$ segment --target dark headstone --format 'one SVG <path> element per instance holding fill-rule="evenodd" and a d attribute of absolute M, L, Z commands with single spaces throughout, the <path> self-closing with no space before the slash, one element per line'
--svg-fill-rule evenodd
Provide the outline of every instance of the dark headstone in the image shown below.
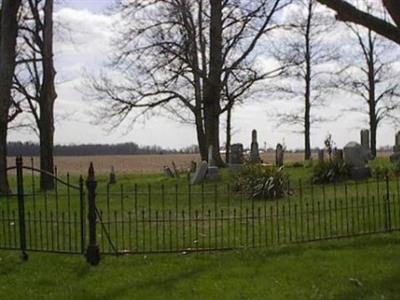
<path fill-rule="evenodd" d="M 400 161 L 400 132 L 398 132 L 395 137 L 395 146 L 393 147 L 394 155 L 393 153 L 390 157 L 391 162 L 396 163 Z"/>
<path fill-rule="evenodd" d="M 259 148 L 257 140 L 257 132 L 258 131 L 254 130 L 252 132 L 252 139 L 250 153 L 250 162 L 253 163 L 257 163 L 261 162 L 259 151 Z"/>
<path fill-rule="evenodd" d="M 361 140 L 361 144 L 364 148 L 369 149 L 370 149 L 370 133 L 368 129 L 363 129 L 365 130 L 361 130 L 360 134 Z"/>
<path fill-rule="evenodd" d="M 232 144 L 230 148 L 230 159 L 229 163 L 232 165 L 239 165 L 243 164 L 244 160 L 243 151 L 243 144 Z"/>
<path fill-rule="evenodd" d="M 395 153 L 400 152 L 400 131 L 396 134 L 395 139 L 395 145 L 393 151 Z"/>
<path fill-rule="evenodd" d="M 350 174 L 352 179 L 357 180 L 367 179 L 370 175 L 370 171 L 368 167 L 367 168 L 368 161 L 372 159 L 372 155 L 371 155 L 370 151 L 361 145 L 355 142 L 349 142 L 344 148 L 344 160 L 346 164 L 350 166 Z"/>
<path fill-rule="evenodd" d="M 284 162 L 284 149 L 282 145 L 281 144 L 277 144 L 276 149 L 276 166 L 280 167 L 283 166 Z"/>
<path fill-rule="evenodd" d="M 339 161 L 343 161 L 344 157 L 343 155 L 343 151 L 344 150 L 335 148 L 333 154 L 335 160 Z"/>

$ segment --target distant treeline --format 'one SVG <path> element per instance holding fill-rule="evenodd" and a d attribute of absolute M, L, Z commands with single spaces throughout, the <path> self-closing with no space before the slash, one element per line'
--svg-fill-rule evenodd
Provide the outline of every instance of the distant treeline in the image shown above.
<path fill-rule="evenodd" d="M 54 155 L 59 156 L 78 156 L 101 155 L 127 155 L 150 154 L 198 153 L 198 147 L 194 145 L 177 150 L 178 149 L 165 149 L 159 146 L 140 146 L 135 143 L 121 143 L 119 144 L 101 144 L 59 145 L 54 145 Z M 8 151 L 8 156 L 14 156 L 18 155 L 29 156 L 39 156 L 40 152 L 39 144 L 30 142 L 10 142 L 7 147 Z"/>

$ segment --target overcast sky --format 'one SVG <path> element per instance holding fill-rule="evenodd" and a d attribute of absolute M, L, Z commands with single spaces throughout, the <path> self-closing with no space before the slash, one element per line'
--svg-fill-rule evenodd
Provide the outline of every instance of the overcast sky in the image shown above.
<path fill-rule="evenodd" d="M 83 71 L 96 72 L 106 61 L 107 55 L 111 51 L 108 43 L 113 34 L 110 28 L 116 17 L 106 13 L 108 6 L 112 4 L 114 0 L 65 0 L 58 6 L 55 17 L 57 21 L 67 25 L 73 33 L 72 40 L 68 33 L 63 33 L 63 39 L 57 39 L 55 49 L 57 76 L 57 88 L 58 98 L 55 106 L 57 118 L 55 137 L 55 142 L 59 144 L 80 143 L 108 143 L 133 142 L 143 145 L 158 145 L 168 148 L 177 148 L 196 144 L 196 135 L 194 127 L 183 125 L 161 117 L 150 119 L 145 122 L 135 125 L 129 132 L 123 127 L 108 133 L 102 126 L 92 124 L 89 113 L 92 108 L 79 91 L 82 84 Z M 251 130 L 257 128 L 260 146 L 275 147 L 276 144 L 284 141 L 288 148 L 303 148 L 303 135 L 294 133 L 291 128 L 277 128 L 272 116 L 273 112 L 290 109 L 292 103 L 279 101 L 272 99 L 262 98 L 237 108 L 234 112 L 233 119 L 234 134 L 232 142 L 240 142 L 248 145 L 251 140 Z M 359 141 L 359 133 L 360 129 L 367 127 L 366 119 L 362 114 L 352 113 L 346 113 L 334 123 L 322 124 L 312 129 L 312 147 L 323 147 L 323 141 L 328 132 L 331 133 L 338 147 L 342 147 L 351 140 Z M 393 145 L 396 129 L 393 125 L 385 124 L 378 131 L 378 145 Z M 330 102 L 329 108 L 325 108 L 323 114 L 332 115 L 353 100 L 346 96 L 336 95 Z M 11 131 L 9 140 L 16 141 L 38 141 L 32 133 Z M 224 142 L 223 131 L 220 139 Z"/>

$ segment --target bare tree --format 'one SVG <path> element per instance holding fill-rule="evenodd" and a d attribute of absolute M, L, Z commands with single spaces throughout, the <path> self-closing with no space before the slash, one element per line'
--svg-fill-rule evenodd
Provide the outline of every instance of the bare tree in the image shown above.
<path fill-rule="evenodd" d="M 14 73 L 16 62 L 16 46 L 18 30 L 18 12 L 21 4 L 21 0 L 3 0 L 1 4 L 0 37 L 0 193 L 7 193 L 9 189 L 6 170 L 7 166 L 7 131 L 10 120 L 10 108 L 12 105 L 12 97 L 11 93 L 12 87 L 12 80 Z"/>
<path fill-rule="evenodd" d="M 294 7 L 288 7 L 289 11 L 286 18 L 287 22 L 284 29 L 287 32 L 281 32 L 278 41 L 272 51 L 276 60 L 287 69 L 281 75 L 281 79 L 275 85 L 275 90 L 278 96 L 294 101 L 301 101 L 303 104 L 299 108 L 292 111 L 284 110 L 278 113 L 278 124 L 300 126 L 304 135 L 305 160 L 311 159 L 311 129 L 313 123 L 324 121 L 325 119 L 312 113 L 312 109 L 322 103 L 323 97 L 328 92 L 326 80 L 326 76 L 327 72 L 324 68 L 324 64 L 331 62 L 337 57 L 333 47 L 324 40 L 329 29 L 333 24 L 322 11 L 317 11 L 318 6 L 316 0 L 299 0 Z"/>
<path fill-rule="evenodd" d="M 103 75 L 99 78 L 89 77 L 89 82 L 93 98 L 100 104 L 100 117 L 102 121 L 109 119 L 113 126 L 117 126 L 127 119 L 134 123 L 139 117 L 151 114 L 162 113 L 172 114 L 177 119 L 185 122 L 192 121 L 196 127 L 197 137 L 202 159 L 207 159 L 207 149 L 211 144 L 214 150 L 213 159 L 219 165 L 223 165 L 219 150 L 219 130 L 220 116 L 233 106 L 233 99 L 238 99 L 225 90 L 236 77 L 242 80 L 233 89 L 240 87 L 237 93 L 242 94 L 251 89 L 255 78 L 261 78 L 265 72 L 253 64 L 251 55 L 264 34 L 274 28 L 273 15 L 289 2 L 281 0 L 231 1 L 211 0 L 137 1 L 119 5 L 119 11 L 123 19 L 120 29 L 120 38 L 114 43 L 118 54 L 113 61 L 113 74 L 108 76 Z M 231 100 L 226 100 L 229 93 Z M 112 81 L 111 77 L 119 77 Z"/>
<path fill-rule="evenodd" d="M 358 51 L 349 55 L 345 55 L 341 58 L 346 62 L 346 67 L 341 73 L 340 88 L 355 96 L 363 101 L 363 108 L 357 107 L 351 108 L 351 110 L 363 113 L 368 116 L 368 120 L 371 138 L 371 154 L 376 157 L 377 150 L 377 132 L 379 125 L 386 120 L 395 120 L 400 107 L 399 97 L 400 95 L 399 72 L 396 71 L 393 64 L 399 57 L 393 57 L 393 44 L 386 39 L 368 29 L 355 25 L 349 25 L 350 30 L 355 38 L 355 46 L 352 46 L 352 53 L 358 47 Z"/>
<path fill-rule="evenodd" d="M 27 0 L 24 15 L 24 21 L 21 25 L 21 33 L 22 43 L 19 58 L 20 67 L 15 78 L 15 88 L 23 97 L 27 103 L 27 109 L 32 115 L 34 119 L 38 130 L 40 142 L 40 168 L 49 173 L 54 173 L 54 157 L 53 153 L 54 143 L 54 104 L 57 97 L 55 89 L 55 77 L 56 73 L 54 68 L 53 49 L 53 16 L 54 0 Z M 53 189 L 54 185 L 54 180 L 45 173 L 41 173 L 40 185 L 43 190 Z"/>
<path fill-rule="evenodd" d="M 337 12 L 336 18 L 341 21 L 350 22 L 363 26 L 393 41 L 398 44 L 400 44 L 400 2 L 397 0 L 383 0 L 381 1 L 394 22 L 395 25 L 388 21 L 371 13 L 366 12 L 351 4 L 351 2 L 343 0 L 316 0 L 319 2 L 327 6 Z"/>

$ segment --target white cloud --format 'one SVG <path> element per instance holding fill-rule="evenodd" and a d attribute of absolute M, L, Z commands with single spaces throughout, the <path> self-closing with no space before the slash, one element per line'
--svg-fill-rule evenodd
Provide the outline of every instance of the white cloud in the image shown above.
<path fill-rule="evenodd" d="M 195 129 L 189 126 L 184 126 L 162 117 L 156 117 L 143 124 L 138 124 L 128 134 L 124 134 L 126 130 L 122 128 L 110 134 L 105 132 L 100 126 L 94 126 L 89 123 L 90 117 L 85 113 L 93 107 L 77 89 L 83 83 L 83 69 L 93 72 L 97 72 L 105 62 L 111 51 L 110 43 L 113 37 L 112 24 L 119 16 L 96 13 L 92 11 L 69 8 L 61 8 L 56 12 L 55 19 L 64 26 L 59 30 L 61 35 L 55 43 L 55 54 L 58 83 L 57 87 L 58 97 L 56 104 L 56 115 L 72 115 L 68 120 L 61 119 L 56 125 L 56 143 L 108 143 L 134 141 L 139 144 L 151 145 L 156 144 L 166 147 L 180 147 L 196 143 Z M 248 146 L 251 139 L 251 130 L 256 128 L 259 132 L 259 142 L 262 147 L 265 140 L 268 147 L 274 147 L 279 142 L 285 141 L 289 148 L 303 148 L 303 136 L 292 132 L 292 128 L 284 127 L 277 127 L 270 115 L 272 111 L 286 111 L 295 107 L 288 101 L 279 101 L 271 96 L 266 95 L 258 97 L 257 101 L 249 101 L 244 105 L 235 109 L 233 117 L 234 142 L 241 142 Z M 340 147 L 352 140 L 359 141 L 359 129 L 364 127 L 368 124 L 360 122 L 361 115 L 356 113 L 348 113 L 335 123 L 320 125 L 312 130 L 312 138 L 313 146 L 323 146 L 323 140 L 328 132 L 332 133 L 334 139 Z M 347 101 L 352 101 L 345 96 L 338 94 L 326 100 L 331 105 L 322 109 L 324 115 L 330 115 L 341 114 L 341 108 L 347 105 Z M 378 134 L 378 145 L 392 144 L 395 130 L 392 126 L 384 125 Z M 32 140 L 31 134 L 11 132 L 10 140 Z M 266 57 L 256 58 L 262 65 L 269 68 L 274 65 L 273 61 Z M 221 141 L 225 140 L 224 126 L 221 126 Z M 224 116 L 220 120 L 224 124 Z"/>

